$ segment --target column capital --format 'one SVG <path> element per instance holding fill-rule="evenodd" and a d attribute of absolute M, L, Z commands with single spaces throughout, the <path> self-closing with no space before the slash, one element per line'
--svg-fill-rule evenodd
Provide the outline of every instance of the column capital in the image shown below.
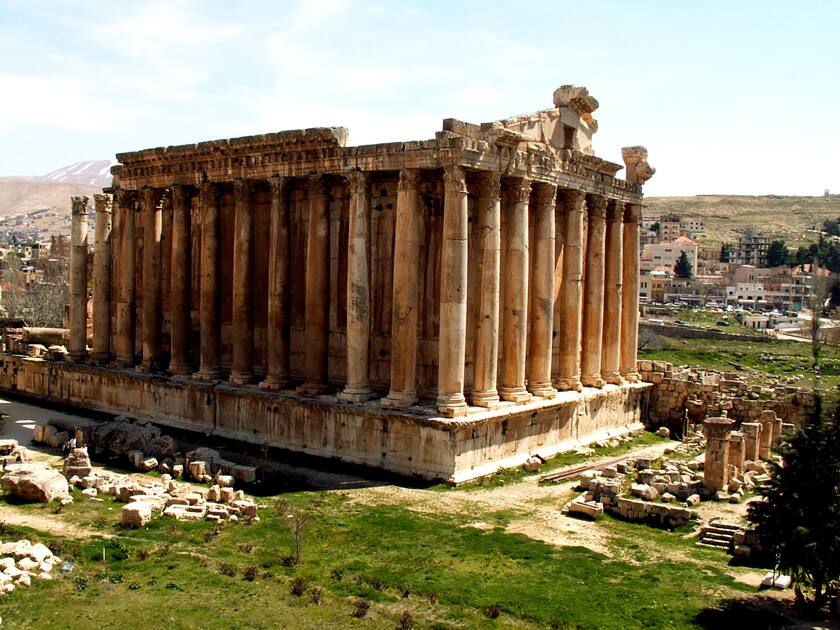
<path fill-rule="evenodd" d="M 641 222 L 642 216 L 641 207 L 641 203 L 626 203 L 624 206 L 624 222 L 637 224 Z"/>
<path fill-rule="evenodd" d="M 563 189 L 562 193 L 564 209 L 566 211 L 584 211 L 586 195 L 583 190 L 574 189 Z"/>
<path fill-rule="evenodd" d="M 538 182 L 533 185 L 535 196 L 535 200 L 538 207 L 553 206 L 556 198 L 557 186 L 549 183 Z"/>
<path fill-rule="evenodd" d="M 509 197 L 510 201 L 516 204 L 523 203 L 528 203 L 530 197 L 531 187 L 531 180 L 524 178 L 505 178 L 503 187 L 505 194 Z"/>
<path fill-rule="evenodd" d="M 235 201 L 238 202 L 244 202 L 249 200 L 254 188 L 254 181 L 252 180 L 241 178 L 236 178 L 233 182 Z"/>
<path fill-rule="evenodd" d="M 218 203 L 221 193 L 221 188 L 216 182 L 203 182 L 200 186 L 199 194 L 201 205 L 209 205 Z"/>
<path fill-rule="evenodd" d="M 624 212 L 624 204 L 617 200 L 611 198 L 608 202 L 606 213 L 606 220 L 611 223 L 622 221 Z"/>
<path fill-rule="evenodd" d="M 173 206 L 176 208 L 182 208 L 188 205 L 191 199 L 192 194 L 189 186 L 178 184 L 176 184 L 171 187 L 171 194 Z"/>
<path fill-rule="evenodd" d="M 353 171 L 345 175 L 347 183 L 348 189 L 351 195 L 365 194 L 367 192 L 369 180 L 369 175 L 362 171 Z"/>
<path fill-rule="evenodd" d="M 157 190 L 149 186 L 144 186 L 140 192 L 140 197 L 144 208 L 149 207 L 153 207 L 156 203 L 157 199 Z"/>
<path fill-rule="evenodd" d="M 119 207 L 123 209 L 131 208 L 133 210 L 137 195 L 136 191 L 119 188 L 114 189 L 114 197 Z"/>
<path fill-rule="evenodd" d="M 86 196 L 75 196 L 71 198 L 71 215 L 88 215 L 88 205 L 90 198 Z"/>
<path fill-rule="evenodd" d="M 400 169 L 399 174 L 398 191 L 408 192 L 409 191 L 415 191 L 419 188 L 420 174 L 420 169 Z"/>
<path fill-rule="evenodd" d="M 605 220 L 608 202 L 608 198 L 600 195 L 591 195 L 587 195 L 587 210 L 590 220 L 598 221 L 599 220 Z"/>
<path fill-rule="evenodd" d="M 501 174 L 494 171 L 482 171 L 477 176 L 476 181 L 478 197 L 480 198 L 499 199 L 501 195 Z"/>
<path fill-rule="evenodd" d="M 103 193 L 94 193 L 94 206 L 97 213 L 112 213 L 112 195 Z"/>
<path fill-rule="evenodd" d="M 459 165 L 454 163 L 446 163 L 444 167 L 443 177 L 445 190 L 451 192 L 467 192 L 465 169 Z"/>
<path fill-rule="evenodd" d="M 323 195 L 328 195 L 328 185 L 325 177 L 321 174 L 310 174 L 308 182 L 310 196 Z"/>
<path fill-rule="evenodd" d="M 288 189 L 290 181 L 290 178 L 284 176 L 274 175 L 267 180 L 271 188 L 273 196 L 278 197 L 284 195 Z"/>

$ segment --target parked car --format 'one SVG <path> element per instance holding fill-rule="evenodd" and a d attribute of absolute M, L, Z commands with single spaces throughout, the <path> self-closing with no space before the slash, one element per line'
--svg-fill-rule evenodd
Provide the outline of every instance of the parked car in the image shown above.
<path fill-rule="evenodd" d="M 718 326 L 729 326 L 730 324 L 731 323 L 727 320 L 725 319 L 721 319 L 716 322 L 717 327 Z"/>

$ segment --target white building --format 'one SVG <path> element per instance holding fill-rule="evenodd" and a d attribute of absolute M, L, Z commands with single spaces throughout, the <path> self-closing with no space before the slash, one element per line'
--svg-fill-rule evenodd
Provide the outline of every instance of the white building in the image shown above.
<path fill-rule="evenodd" d="M 645 245 L 640 260 L 640 268 L 642 272 L 649 272 L 657 268 L 662 267 L 673 270 L 682 253 L 685 252 L 691 264 L 693 273 L 697 271 L 698 246 L 696 242 L 685 236 L 681 236 L 671 241 L 666 241 L 658 243 Z"/>

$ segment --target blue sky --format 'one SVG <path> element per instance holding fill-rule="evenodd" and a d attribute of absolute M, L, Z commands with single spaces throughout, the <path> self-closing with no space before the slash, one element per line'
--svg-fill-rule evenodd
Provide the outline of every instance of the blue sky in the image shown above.
<path fill-rule="evenodd" d="M 112 2 L 0 0 L 0 175 L 42 174 L 78 160 L 109 158 L 120 151 L 310 126 L 342 125 L 350 128 L 350 144 L 430 138 L 448 116 L 478 123 L 551 107 L 553 89 L 564 83 L 586 85 L 601 104 L 594 144 L 598 156 L 620 163 L 620 146 L 643 143 L 658 174 L 645 186 L 648 195 L 739 194 L 821 194 L 826 187 L 840 194 L 840 3 L 826 1 L 632 2 L 405 2 L 370 0 L 201 2 L 191 1 Z"/>

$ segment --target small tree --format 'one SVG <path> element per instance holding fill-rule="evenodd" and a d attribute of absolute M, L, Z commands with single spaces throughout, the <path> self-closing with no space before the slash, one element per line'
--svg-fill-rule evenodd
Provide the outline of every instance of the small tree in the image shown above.
<path fill-rule="evenodd" d="M 790 573 L 794 583 L 797 601 L 821 609 L 827 602 L 827 587 L 832 580 L 840 580 L 840 459 L 840 406 L 832 421 L 821 423 L 818 419 L 801 429 L 779 448 L 783 462 L 781 466 L 774 464 L 772 479 L 758 489 L 765 499 L 749 504 L 748 519 L 755 524 L 766 550 L 773 556 L 777 570 Z"/>
<path fill-rule="evenodd" d="M 778 267 L 786 265 L 789 260 L 789 255 L 787 247 L 783 240 L 773 240 L 769 246 L 767 252 L 767 267 Z"/>
<path fill-rule="evenodd" d="M 693 275 L 693 268 L 690 260 L 686 252 L 682 251 L 674 267 L 674 271 L 677 277 L 685 279 L 690 279 Z"/>

